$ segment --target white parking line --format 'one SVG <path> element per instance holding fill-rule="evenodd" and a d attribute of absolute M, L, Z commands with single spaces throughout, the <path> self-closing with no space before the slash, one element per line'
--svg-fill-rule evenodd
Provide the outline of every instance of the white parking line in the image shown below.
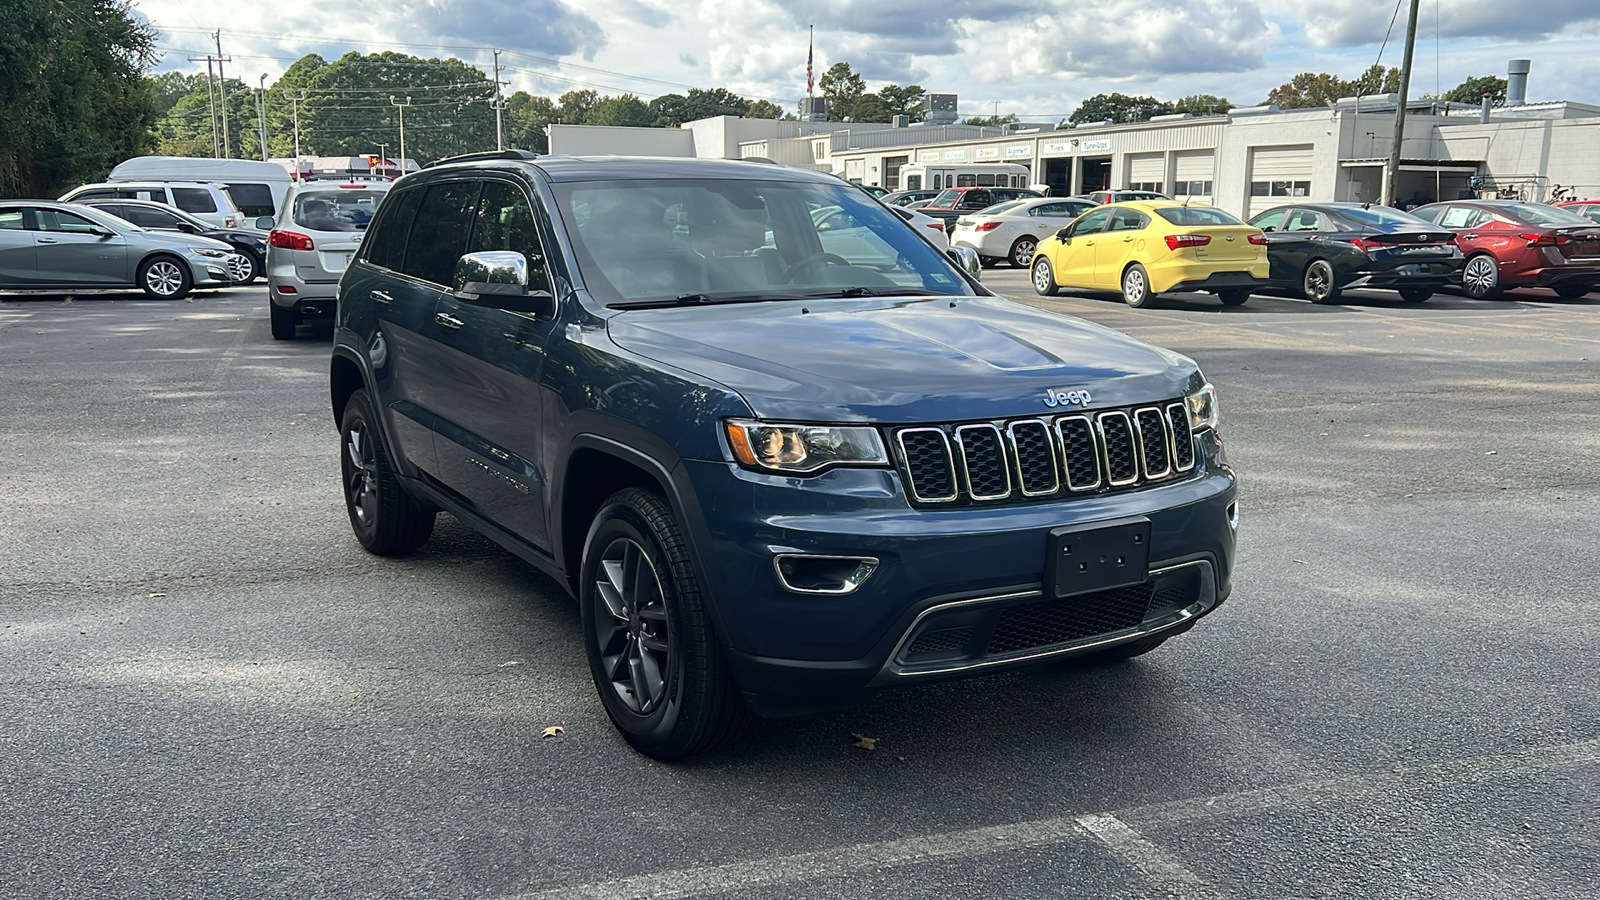
<path fill-rule="evenodd" d="M 666 900 L 714 895 L 733 891 L 811 882 L 920 862 L 977 857 L 1093 839 L 1143 874 L 1155 889 L 1180 900 L 1225 897 L 1135 830 L 1230 817 L 1280 807 L 1303 807 L 1402 790 L 1409 792 L 1530 774 L 1600 762 L 1600 739 L 1377 772 L 1323 779 L 1216 796 L 1132 807 L 1117 812 L 1054 818 L 708 866 L 681 869 L 502 897 L 497 900 Z"/>

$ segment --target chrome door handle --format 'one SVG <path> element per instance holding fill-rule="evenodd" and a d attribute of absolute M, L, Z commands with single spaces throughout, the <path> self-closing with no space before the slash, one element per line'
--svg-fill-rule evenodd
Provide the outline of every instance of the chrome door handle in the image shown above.
<path fill-rule="evenodd" d="M 39 243 L 57 243 L 59 240 L 54 238 L 41 236 L 37 238 Z"/>
<path fill-rule="evenodd" d="M 1478 239 L 1479 235 L 1475 233 L 1468 233 L 1460 236 L 1464 239 L 1469 240 L 1473 240 Z"/>
<path fill-rule="evenodd" d="M 452 330 L 459 329 L 465 325 L 464 321 L 447 313 L 440 312 L 436 314 L 436 321 L 441 325 Z"/>
<path fill-rule="evenodd" d="M 391 303 L 393 298 L 385 292 L 374 290 L 369 292 L 369 298 L 377 302 L 386 304 Z"/>

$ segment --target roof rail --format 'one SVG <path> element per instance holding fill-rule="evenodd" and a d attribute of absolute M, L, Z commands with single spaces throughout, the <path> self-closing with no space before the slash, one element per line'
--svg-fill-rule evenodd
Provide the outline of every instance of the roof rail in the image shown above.
<path fill-rule="evenodd" d="M 424 169 L 446 164 L 465 162 L 501 160 L 516 160 L 525 161 L 537 159 L 538 154 L 526 150 L 512 149 L 505 150 L 478 152 L 439 159 L 424 165 Z"/>

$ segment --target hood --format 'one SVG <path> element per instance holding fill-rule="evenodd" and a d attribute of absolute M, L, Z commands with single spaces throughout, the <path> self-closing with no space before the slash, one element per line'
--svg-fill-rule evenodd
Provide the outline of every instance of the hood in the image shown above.
<path fill-rule="evenodd" d="M 148 230 L 142 233 L 148 244 L 179 250 L 196 247 L 234 252 L 234 248 L 225 242 L 207 237 L 171 232 Z"/>
<path fill-rule="evenodd" d="M 1191 360 L 1141 343 L 1113 330 L 997 298 L 939 298 L 797 301 L 626 311 L 609 319 L 609 335 L 623 349 L 708 378 L 739 392 L 758 417 L 774 420 L 914 423 L 1014 417 L 1067 411 L 1044 402 L 1050 391 L 1090 391 L 1092 410 L 1181 397 L 1197 369 Z"/>

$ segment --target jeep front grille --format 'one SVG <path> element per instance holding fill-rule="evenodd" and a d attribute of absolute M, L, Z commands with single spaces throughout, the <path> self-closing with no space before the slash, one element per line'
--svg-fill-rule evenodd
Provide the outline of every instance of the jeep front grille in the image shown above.
<path fill-rule="evenodd" d="M 1130 488 L 1175 478 L 1194 469 L 1197 460 L 1188 414 L 1182 402 L 1024 419 L 901 428 L 892 433 L 912 501 L 927 504 L 1035 499 Z"/>

